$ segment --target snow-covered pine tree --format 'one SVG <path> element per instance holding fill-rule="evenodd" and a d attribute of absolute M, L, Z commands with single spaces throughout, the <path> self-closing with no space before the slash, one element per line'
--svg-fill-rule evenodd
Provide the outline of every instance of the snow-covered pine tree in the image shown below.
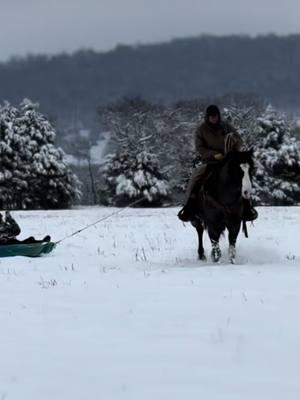
<path fill-rule="evenodd" d="M 195 151 L 195 142 L 194 138 L 195 130 L 202 120 L 203 114 L 197 109 L 193 108 L 193 104 L 179 104 L 174 111 L 170 110 L 170 131 L 168 136 L 168 147 L 170 171 L 170 181 L 172 185 L 172 189 L 174 196 L 181 201 L 186 189 L 187 184 L 197 163 L 197 155 Z M 193 112 L 189 112 L 189 107 L 190 107 Z"/>
<path fill-rule="evenodd" d="M 24 100 L 17 109 L 6 102 L 0 109 L 0 200 L 1 208 L 62 208 L 70 206 L 80 195 L 79 181 L 66 164 L 63 151 L 54 145 L 55 131 L 50 122 L 37 110 L 38 106 L 29 100 Z"/>
<path fill-rule="evenodd" d="M 161 206 L 169 197 L 169 186 L 167 181 L 164 176 L 160 171 L 158 160 L 154 154 L 149 153 L 145 150 L 135 153 L 129 153 L 125 148 L 116 154 L 107 156 L 106 162 L 101 170 L 101 181 L 99 193 L 101 202 L 106 205 L 124 207 L 138 200 L 143 199 L 138 205 L 141 206 L 150 206 L 154 207 Z"/>
<path fill-rule="evenodd" d="M 291 205 L 300 203 L 300 142 L 291 136 L 290 131 L 290 127 L 283 115 L 275 111 L 272 107 L 268 106 L 262 116 L 258 118 L 258 136 L 259 140 L 257 143 L 255 154 L 257 170 L 255 178 L 256 195 L 256 199 L 260 204 L 267 205 Z"/>
<path fill-rule="evenodd" d="M 242 107 L 235 105 L 231 105 L 224 108 L 222 113 L 223 119 L 229 122 L 232 126 L 236 128 L 242 137 L 246 147 L 252 147 L 256 145 L 259 138 L 258 132 L 259 132 L 258 126 L 259 126 L 257 118 L 260 114 L 261 110 L 260 110 L 254 106 L 247 106 Z"/>
<path fill-rule="evenodd" d="M 121 206 L 125 206 L 139 199 L 145 199 L 138 205 L 159 206 L 168 198 L 169 192 L 169 187 L 167 179 L 162 170 L 157 149 L 158 131 L 161 127 L 157 116 L 159 112 L 159 108 L 137 98 L 138 99 L 126 99 L 106 110 L 105 119 L 105 128 L 111 132 L 113 154 L 108 157 L 99 172 L 99 181 L 98 185 L 100 202 L 105 204 Z"/>

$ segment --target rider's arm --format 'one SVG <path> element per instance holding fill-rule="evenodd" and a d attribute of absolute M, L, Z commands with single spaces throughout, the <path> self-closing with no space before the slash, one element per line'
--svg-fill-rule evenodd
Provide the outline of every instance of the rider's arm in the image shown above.
<path fill-rule="evenodd" d="M 198 127 L 195 133 L 195 147 L 197 155 L 201 155 L 202 160 L 207 161 L 211 161 L 216 159 L 215 157 L 219 152 L 212 149 L 207 146 L 204 136 L 202 126 Z"/>

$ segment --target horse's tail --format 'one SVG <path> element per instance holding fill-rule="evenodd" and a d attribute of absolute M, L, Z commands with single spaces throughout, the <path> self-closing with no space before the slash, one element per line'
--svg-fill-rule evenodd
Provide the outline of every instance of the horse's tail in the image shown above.
<path fill-rule="evenodd" d="M 242 224 L 242 229 L 244 234 L 246 238 L 248 238 L 248 234 L 247 225 L 245 219 L 243 219 Z"/>

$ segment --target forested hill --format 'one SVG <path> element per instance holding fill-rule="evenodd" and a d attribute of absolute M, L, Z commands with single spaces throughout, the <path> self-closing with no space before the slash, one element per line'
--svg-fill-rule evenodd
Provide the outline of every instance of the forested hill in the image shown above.
<path fill-rule="evenodd" d="M 243 36 L 233 36 L 221 37 L 203 36 L 196 38 L 174 40 L 168 43 L 160 44 L 132 46 L 119 46 L 112 51 L 104 53 L 83 50 L 71 55 L 63 54 L 55 56 L 30 56 L 25 59 L 14 58 L 8 62 L 0 64 L 0 99 L 18 103 L 22 98 L 27 97 L 39 102 L 43 111 L 60 120 L 72 118 L 89 119 L 99 105 L 111 102 L 122 96 L 140 96 L 150 100 L 161 101 L 173 101 L 198 97 L 219 96 L 230 93 L 254 93 L 270 101 L 275 105 L 286 107 L 300 107 L 300 35 L 281 37 L 271 35 L 254 38 Z"/>

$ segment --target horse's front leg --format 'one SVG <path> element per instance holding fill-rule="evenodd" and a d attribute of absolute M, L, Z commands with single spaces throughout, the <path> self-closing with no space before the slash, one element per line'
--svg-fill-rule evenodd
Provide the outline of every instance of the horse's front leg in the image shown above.
<path fill-rule="evenodd" d="M 219 226 L 216 227 L 216 226 L 213 227 L 209 225 L 208 228 L 208 232 L 209 236 L 212 246 L 211 257 L 213 262 L 218 262 L 220 259 L 222 255 L 219 243 L 220 236 L 223 230 L 223 227 Z"/>
<path fill-rule="evenodd" d="M 211 257 L 213 261 L 214 262 L 218 262 L 220 259 L 222 255 L 221 250 L 219 244 L 219 242 L 211 239 L 212 249 L 211 253 Z"/>
<path fill-rule="evenodd" d="M 203 223 L 199 220 L 194 220 L 193 222 L 192 220 L 192 225 L 196 228 L 198 236 L 198 256 L 200 260 L 205 261 L 206 261 L 206 258 L 203 245 L 203 230 L 204 232 Z"/>
<path fill-rule="evenodd" d="M 237 222 L 228 227 L 229 235 L 229 247 L 228 251 L 230 262 L 233 264 L 235 264 L 236 256 L 236 243 L 239 232 L 240 231 L 241 221 Z"/>

